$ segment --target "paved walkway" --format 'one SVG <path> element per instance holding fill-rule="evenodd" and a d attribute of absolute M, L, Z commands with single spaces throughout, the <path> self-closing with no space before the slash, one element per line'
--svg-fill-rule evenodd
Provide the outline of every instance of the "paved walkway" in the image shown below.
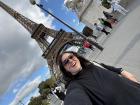
<path fill-rule="evenodd" d="M 136 75 L 136 76 L 140 81 L 140 11 L 140 0 L 134 0 L 134 1 L 128 8 L 130 12 L 124 17 L 121 16 L 121 19 L 119 23 L 115 26 L 113 32 L 111 33 L 113 34 L 108 37 L 103 45 L 104 49 L 101 53 L 96 59 L 96 61 L 101 62 L 103 62 L 107 64 L 118 66 L 120 66 Z"/>

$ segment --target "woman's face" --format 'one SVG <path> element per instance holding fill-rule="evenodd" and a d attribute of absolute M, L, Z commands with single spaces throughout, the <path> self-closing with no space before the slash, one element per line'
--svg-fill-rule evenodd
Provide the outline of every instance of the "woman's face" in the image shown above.
<path fill-rule="evenodd" d="M 63 65 L 66 70 L 67 71 L 71 73 L 73 75 L 77 74 L 81 69 L 81 65 L 79 59 L 71 53 L 64 53 L 62 56 L 61 61 Z"/>

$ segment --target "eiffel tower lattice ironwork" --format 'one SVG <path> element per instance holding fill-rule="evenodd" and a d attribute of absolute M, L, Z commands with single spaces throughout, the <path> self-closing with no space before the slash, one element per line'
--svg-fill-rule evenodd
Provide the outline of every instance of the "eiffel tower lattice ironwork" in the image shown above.
<path fill-rule="evenodd" d="M 51 29 L 46 27 L 42 24 L 38 24 L 22 15 L 2 2 L 0 0 L 0 7 L 1 7 L 13 17 L 23 26 L 29 31 L 32 36 L 31 37 L 36 40 L 38 44 L 43 52 L 43 55 L 42 55 L 47 61 L 50 69 L 54 71 L 52 72 L 57 74 L 56 70 L 57 69 L 56 60 L 57 55 L 60 50 L 66 43 L 70 42 L 75 39 L 74 38 L 72 34 L 72 33 L 65 32 L 65 31 L 61 29 L 62 30 L 56 31 L 58 30 Z M 47 39 L 49 36 L 54 38 L 54 39 L 51 43 L 47 42 Z M 58 72 L 59 70 L 57 70 Z"/>

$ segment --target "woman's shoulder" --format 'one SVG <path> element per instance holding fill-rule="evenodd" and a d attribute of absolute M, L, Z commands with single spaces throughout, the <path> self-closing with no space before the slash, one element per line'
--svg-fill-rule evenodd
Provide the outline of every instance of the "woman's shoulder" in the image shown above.
<path fill-rule="evenodd" d="M 105 71 L 105 70 L 101 65 L 93 63 L 89 64 L 86 68 L 87 71 L 91 71 L 95 73 L 95 72 L 99 72 L 97 73 Z"/>
<path fill-rule="evenodd" d="M 74 81 L 70 83 L 67 89 L 66 96 L 64 102 L 65 105 L 92 105 L 90 99 L 89 100 L 88 96 L 84 90 L 77 81 Z"/>
<path fill-rule="evenodd" d="M 69 84 L 67 88 L 68 92 L 70 90 L 76 89 L 81 87 L 77 80 L 72 80 Z"/>
<path fill-rule="evenodd" d="M 68 86 L 67 89 L 66 95 L 67 94 L 68 95 L 69 94 L 73 94 L 77 91 L 81 91 L 82 90 L 83 92 L 84 89 L 83 88 L 78 81 L 79 80 L 73 80 L 75 81 L 71 81 Z"/>
<path fill-rule="evenodd" d="M 81 86 L 80 85 L 77 81 L 71 81 L 68 86 L 67 89 L 66 96 L 69 97 L 73 97 L 77 94 L 74 94 L 82 90 Z"/>
<path fill-rule="evenodd" d="M 87 64 L 86 69 L 91 69 L 95 68 L 95 67 L 94 63 L 91 63 L 91 62 Z"/>

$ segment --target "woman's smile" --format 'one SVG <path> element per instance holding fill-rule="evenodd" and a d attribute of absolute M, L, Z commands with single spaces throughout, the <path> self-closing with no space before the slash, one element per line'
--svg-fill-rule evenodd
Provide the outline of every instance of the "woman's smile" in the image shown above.
<path fill-rule="evenodd" d="M 76 64 L 77 63 L 73 61 L 72 63 L 72 67 L 74 67 Z"/>

